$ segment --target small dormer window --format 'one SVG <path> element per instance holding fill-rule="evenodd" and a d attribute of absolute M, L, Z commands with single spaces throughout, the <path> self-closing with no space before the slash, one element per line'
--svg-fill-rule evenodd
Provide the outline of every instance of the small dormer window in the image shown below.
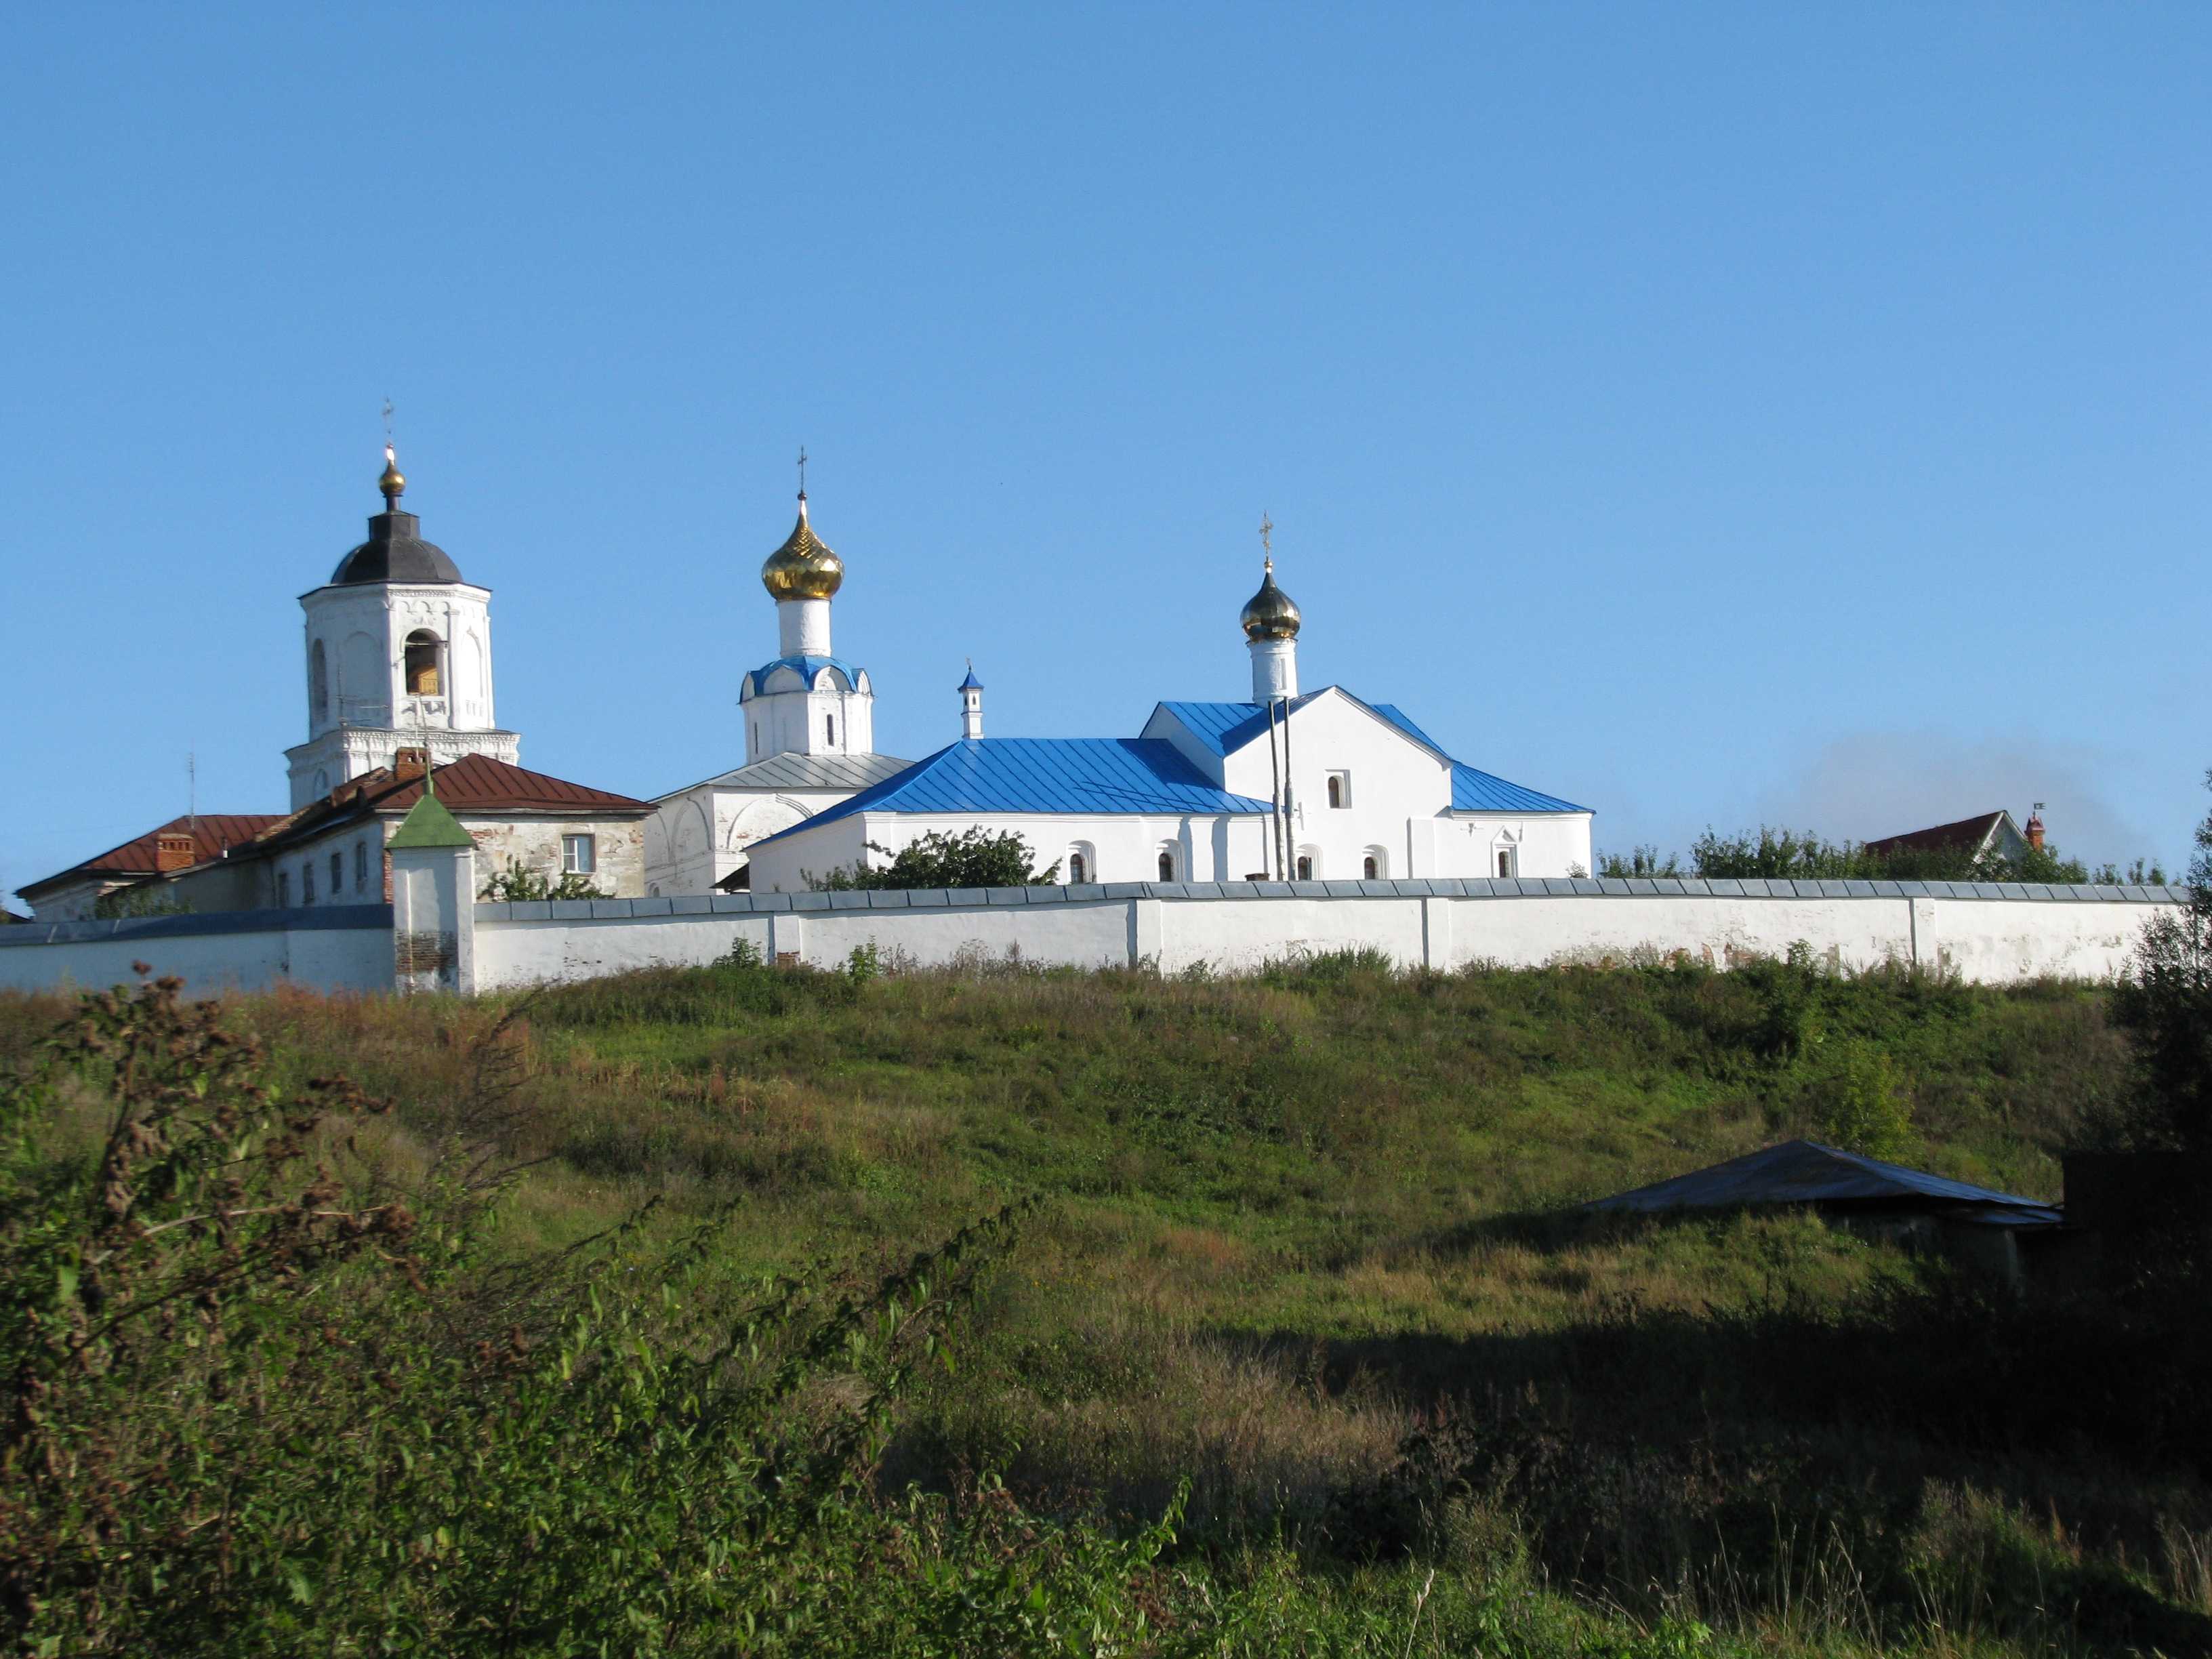
<path fill-rule="evenodd" d="M 411 696 L 440 696 L 441 686 L 439 659 L 441 641 L 428 629 L 418 629 L 408 635 L 404 645 L 404 669 L 406 693 Z"/>

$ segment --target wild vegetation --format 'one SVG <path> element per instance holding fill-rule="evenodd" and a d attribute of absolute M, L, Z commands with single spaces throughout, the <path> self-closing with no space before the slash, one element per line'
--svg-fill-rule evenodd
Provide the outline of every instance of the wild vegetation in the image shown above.
<path fill-rule="evenodd" d="M 1945 1268 L 1800 1217 L 1645 1223 L 1578 1215 L 1576 1202 L 1799 1133 L 1861 1145 L 2007 1190 L 2055 1196 L 2063 1146 L 2121 1133 L 2141 1085 L 2109 992 L 2057 983 L 1984 991 L 1896 972 L 1838 977 L 1810 963 L 1405 975 L 1358 955 L 1286 962 L 1251 980 L 1040 972 L 1003 961 L 915 974 L 863 952 L 835 974 L 732 961 L 567 986 L 506 1002 L 349 1000 L 288 993 L 198 1010 L 153 987 L 88 1000 L 0 1000 L 7 1431 L 0 1496 L 0 1612 L 27 1652 L 1515 1654 L 2212 1652 L 2212 1430 L 2201 1412 L 2209 1324 L 2161 1292 L 2025 1306 Z"/>
<path fill-rule="evenodd" d="M 1710 828 L 1692 844 L 1686 863 L 1681 854 L 1644 845 L 1625 854 L 1600 854 L 1598 874 L 1610 878 L 1696 876 L 1701 878 L 1741 878 L 1969 880 L 2067 884 L 2165 884 L 2166 875 L 2155 860 L 2136 859 L 2124 871 L 2110 862 L 2094 867 L 2049 847 L 2026 848 L 2014 858 L 1995 854 L 1978 857 L 1966 847 L 1899 848 L 1883 852 L 1848 840 L 1829 842 L 1814 832 L 1765 826 L 1724 837 Z"/>
<path fill-rule="evenodd" d="M 1027 843 L 1018 833 L 989 831 L 978 825 L 960 832 L 930 831 L 894 852 L 890 848 L 871 842 L 866 848 L 888 860 L 881 866 L 864 860 L 821 874 L 801 872 L 811 890 L 939 890 L 1051 884 L 1059 880 L 1059 862 L 1035 869 Z"/>

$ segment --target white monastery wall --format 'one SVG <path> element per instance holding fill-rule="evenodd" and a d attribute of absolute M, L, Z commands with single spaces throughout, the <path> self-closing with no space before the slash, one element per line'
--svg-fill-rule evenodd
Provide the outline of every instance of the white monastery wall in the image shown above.
<path fill-rule="evenodd" d="M 645 896 L 645 822 L 641 819 L 609 820 L 495 818 L 456 814 L 477 846 L 476 879 L 480 890 L 494 874 L 505 872 L 512 858 L 556 884 L 562 876 L 563 836 L 587 832 L 595 837 L 597 871 L 589 878 L 601 891 L 618 898 Z"/>
<path fill-rule="evenodd" d="M 0 956 L 0 990 L 88 990 L 134 981 L 133 963 L 144 962 L 159 975 L 174 973 L 185 981 L 189 994 L 202 996 L 258 991 L 288 981 L 331 992 L 390 993 L 395 979 L 390 907 L 379 904 L 307 912 L 265 910 L 221 915 L 11 927 Z"/>
<path fill-rule="evenodd" d="M 1233 973 L 1299 954 L 1370 947 L 1402 965 L 1449 970 L 1484 963 L 1523 967 L 1681 957 L 1724 969 L 1805 944 L 1821 963 L 1852 970 L 1900 962 L 1989 984 L 2050 975 L 2098 981 L 2122 970 L 2146 921 L 2184 902 L 2181 890 L 1842 882 L 1519 880 L 1231 884 L 1134 883 L 937 892 L 762 894 L 471 906 L 475 989 L 590 977 L 645 966 L 709 963 L 744 939 L 767 957 L 835 968 L 862 945 L 918 966 L 952 966 L 981 957 L 1086 968 L 1149 964 L 1173 973 L 1200 964 Z M 15 927 L 0 933 L 0 987 L 93 986 L 126 979 L 134 959 L 184 976 L 197 990 L 257 989 L 285 979 L 344 991 L 392 988 L 393 952 L 390 908 L 366 906 Z"/>

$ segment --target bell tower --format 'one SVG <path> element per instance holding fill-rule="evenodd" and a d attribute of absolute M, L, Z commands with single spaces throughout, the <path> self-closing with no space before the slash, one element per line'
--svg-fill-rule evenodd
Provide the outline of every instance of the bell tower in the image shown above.
<path fill-rule="evenodd" d="M 398 506 L 407 484 L 388 442 L 380 485 L 386 509 L 368 520 L 368 538 L 342 558 L 329 582 L 304 594 L 308 741 L 287 750 L 292 805 L 295 811 L 355 776 L 389 764 L 401 746 L 426 748 L 434 766 L 477 753 L 515 764 L 520 737 L 495 725 L 488 589 L 467 583 L 444 550 L 421 538 L 419 517 Z"/>

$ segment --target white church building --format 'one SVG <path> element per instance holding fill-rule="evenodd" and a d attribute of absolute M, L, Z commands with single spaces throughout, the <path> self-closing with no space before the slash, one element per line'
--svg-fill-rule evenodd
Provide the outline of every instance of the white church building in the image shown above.
<path fill-rule="evenodd" d="M 971 668 L 960 687 L 961 740 L 912 764 L 873 753 L 872 686 L 866 673 L 832 653 L 830 611 L 844 564 L 812 532 L 802 489 L 797 526 L 763 566 L 763 582 L 778 608 L 780 656 L 744 676 L 738 702 L 746 738 L 746 764 L 659 799 L 647 832 L 647 890 L 662 896 L 747 887 L 757 892 L 803 890 L 833 871 L 879 861 L 931 832 L 1014 832 L 1063 883 L 1271 881 L 1588 874 L 1592 863 L 1590 811 L 1462 763 L 1393 704 L 1369 702 L 1338 685 L 1301 693 L 1296 659 L 1302 614 L 1275 580 L 1272 559 L 1240 619 L 1250 660 L 1252 697 L 1244 702 L 1163 701 L 1133 738 L 989 738 L 983 734 L 983 687 Z"/>

